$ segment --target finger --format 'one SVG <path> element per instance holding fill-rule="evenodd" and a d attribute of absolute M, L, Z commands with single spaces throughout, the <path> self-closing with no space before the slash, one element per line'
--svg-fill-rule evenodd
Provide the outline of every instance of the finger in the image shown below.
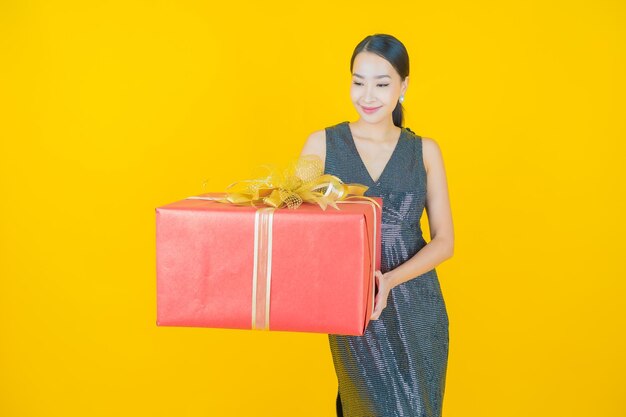
<path fill-rule="evenodd" d="M 386 306 L 387 305 L 381 305 L 383 306 L 378 306 L 376 307 L 372 316 L 374 319 L 378 319 L 382 313 L 382 312 Z"/>

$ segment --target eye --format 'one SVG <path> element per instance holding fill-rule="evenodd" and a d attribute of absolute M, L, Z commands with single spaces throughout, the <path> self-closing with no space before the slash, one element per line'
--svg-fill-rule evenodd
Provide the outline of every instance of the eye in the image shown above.
<path fill-rule="evenodd" d="M 378 86 L 380 86 L 385 87 L 389 85 L 390 84 L 378 84 Z"/>
<path fill-rule="evenodd" d="M 353 84 L 357 85 L 361 85 L 363 84 L 355 81 L 353 81 Z"/>

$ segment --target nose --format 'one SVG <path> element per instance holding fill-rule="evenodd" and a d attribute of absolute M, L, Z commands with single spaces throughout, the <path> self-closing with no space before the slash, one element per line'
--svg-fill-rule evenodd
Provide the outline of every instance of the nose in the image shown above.
<path fill-rule="evenodd" d="M 369 102 L 373 101 L 373 85 L 371 84 L 369 84 L 366 89 L 365 96 L 365 102 Z"/>

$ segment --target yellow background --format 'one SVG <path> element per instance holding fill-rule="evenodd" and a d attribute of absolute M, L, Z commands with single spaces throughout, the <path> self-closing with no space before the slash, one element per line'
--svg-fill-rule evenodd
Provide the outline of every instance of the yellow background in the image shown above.
<path fill-rule="evenodd" d="M 349 99 L 349 59 L 356 44 L 369 33 L 391 33 L 405 43 L 412 60 L 405 126 L 440 143 L 447 169 L 456 236 L 455 256 L 437 267 L 450 318 L 450 354 L 444 406 L 444 417 L 625 416 L 626 286 L 624 260 L 625 83 L 626 9 L 621 1 L 534 1 L 512 2 L 227 2 L 221 5 L 187 1 L 1 1 L 0 6 L 0 277 L 0 416 L 334 416 L 336 380 L 325 334 L 156 327 L 154 208 L 205 191 L 221 191 L 229 183 L 262 172 L 254 168 L 266 163 L 283 164 L 298 155 L 309 132 L 358 116 Z"/>

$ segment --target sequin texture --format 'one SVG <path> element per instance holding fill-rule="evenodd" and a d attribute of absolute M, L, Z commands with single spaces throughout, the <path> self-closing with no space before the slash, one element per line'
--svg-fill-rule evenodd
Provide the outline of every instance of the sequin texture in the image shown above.
<path fill-rule="evenodd" d="M 448 357 L 449 333 L 448 317 L 436 270 L 433 269 L 393 288 L 379 319 L 370 321 L 363 336 L 328 335 L 330 348 L 338 381 L 338 388 L 343 416 L 348 417 L 441 417 Z M 377 182 L 372 180 L 356 148 L 349 125 L 347 121 L 326 128 L 326 149 L 325 172 L 337 176 L 347 183 L 360 183 L 370 187 L 364 195 L 381 197 L 383 201 L 382 224 L 382 249 L 381 272 L 387 272 L 405 262 L 426 245 L 420 226 L 420 219 L 425 207 L 426 191 L 426 175 L 422 154 L 422 138 L 407 128 L 402 128 L 398 144 Z"/>

